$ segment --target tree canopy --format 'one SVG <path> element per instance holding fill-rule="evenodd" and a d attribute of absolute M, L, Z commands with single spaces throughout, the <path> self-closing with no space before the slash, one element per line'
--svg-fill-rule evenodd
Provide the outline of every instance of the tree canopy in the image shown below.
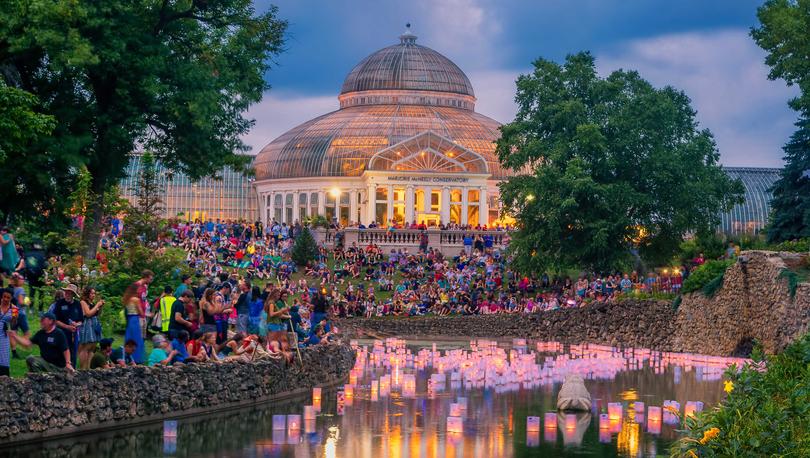
<path fill-rule="evenodd" d="M 258 102 L 269 86 L 264 77 L 275 55 L 282 51 L 286 22 L 276 18 L 276 7 L 257 14 L 250 0 L 107 0 L 100 2 L 81 2 L 66 0 L 13 0 L 3 2 L 4 11 L 0 18 L 0 62 L 6 81 L 37 97 L 45 113 L 57 120 L 53 134 L 31 150 L 50 156 L 57 156 L 76 167 L 85 165 L 92 178 L 94 224 L 87 224 L 85 238 L 94 253 L 104 191 L 122 179 L 131 152 L 148 148 L 163 165 L 195 179 L 216 174 L 225 164 L 241 170 L 249 163 L 249 158 L 238 153 L 248 149 L 240 139 L 253 123 L 243 115 L 250 105 Z"/>
<path fill-rule="evenodd" d="M 767 233 L 769 241 L 783 241 L 810 236 L 810 32 L 810 0 L 769 0 L 757 10 L 760 26 L 751 30 L 752 38 L 768 53 L 765 61 L 771 68 L 769 79 L 782 79 L 789 85 L 798 85 L 801 94 L 788 102 L 790 107 L 799 112 L 800 118 L 796 124 L 797 130 L 785 146 L 785 165 L 780 177 L 771 190 L 773 194 L 772 207 Z"/>
<path fill-rule="evenodd" d="M 672 87 L 655 88 L 633 71 L 616 71 L 604 78 L 597 75 L 594 59 L 588 52 L 568 56 L 562 65 L 542 58 L 534 62 L 534 72 L 518 77 L 516 98 L 518 112 L 514 121 L 503 126 L 497 150 L 501 163 L 518 173 L 501 184 L 501 197 L 505 210 L 516 218 L 518 228 L 511 241 L 516 267 L 524 271 L 560 270 L 574 267 L 601 270 L 626 266 L 635 251 L 647 260 L 660 263 L 670 259 L 686 232 L 706 233 L 714 230 L 719 220 L 719 212 L 742 200 L 742 184 L 728 177 L 718 164 L 718 153 L 711 132 L 699 129 L 688 96 Z"/>

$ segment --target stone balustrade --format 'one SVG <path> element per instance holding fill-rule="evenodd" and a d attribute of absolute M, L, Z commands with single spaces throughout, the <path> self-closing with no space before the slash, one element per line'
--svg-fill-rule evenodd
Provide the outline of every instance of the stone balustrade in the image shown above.
<path fill-rule="evenodd" d="M 459 230 L 440 230 L 431 228 L 426 231 L 414 229 L 398 229 L 391 231 L 384 229 L 368 229 L 346 228 L 341 230 L 344 237 L 344 246 L 348 247 L 355 243 L 359 246 L 374 244 L 379 246 L 385 251 L 392 249 L 416 249 L 419 245 L 424 231 L 428 236 L 428 246 L 438 250 L 447 255 L 456 255 L 463 247 L 463 240 L 468 234 L 474 238 L 478 236 L 482 237 L 489 236 L 493 238 L 493 247 L 504 248 L 509 242 L 509 233 L 505 231 Z M 314 232 L 315 240 L 329 248 L 335 247 L 336 231 L 322 228 L 316 228 Z"/>

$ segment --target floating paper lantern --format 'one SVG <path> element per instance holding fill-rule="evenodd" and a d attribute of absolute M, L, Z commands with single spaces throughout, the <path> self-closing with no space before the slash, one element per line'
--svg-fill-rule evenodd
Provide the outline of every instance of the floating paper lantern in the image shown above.
<path fill-rule="evenodd" d="M 305 419 L 304 422 L 304 432 L 309 434 L 315 432 L 316 428 L 316 420 L 314 419 L 309 420 Z"/>
<path fill-rule="evenodd" d="M 358 380 L 358 376 L 353 370 L 350 372 L 349 381 L 349 385 L 356 385 Z"/>
<path fill-rule="evenodd" d="M 685 409 L 684 417 L 694 417 L 696 413 L 701 412 L 704 406 L 703 402 L 699 401 L 687 401 Z"/>
<path fill-rule="evenodd" d="M 313 408 L 314 408 L 316 413 L 321 412 L 321 399 L 319 398 L 313 400 Z"/>
<path fill-rule="evenodd" d="M 557 425 L 557 413 L 555 412 L 546 412 L 544 415 L 544 422 L 545 428 L 547 428 L 552 427 L 556 429 Z"/>
<path fill-rule="evenodd" d="M 648 423 L 661 423 L 662 419 L 662 411 L 661 407 L 650 406 L 648 407 L 647 416 Z"/>
<path fill-rule="evenodd" d="M 322 389 L 319 387 L 315 387 L 314 389 L 313 387 L 313 392 L 312 396 L 313 402 L 316 400 L 320 401 L 322 396 Z"/>
<path fill-rule="evenodd" d="M 303 416 L 304 420 L 314 420 L 316 417 L 316 412 L 313 405 L 308 405 L 304 407 L 304 411 Z"/>
<path fill-rule="evenodd" d="M 287 420 L 286 415 L 272 415 L 272 429 L 275 431 L 282 430 L 286 430 L 286 424 Z"/>
<path fill-rule="evenodd" d="M 273 430 L 272 435 L 272 443 L 275 444 L 284 444 L 286 441 L 285 429 L 286 429 L 286 416 L 282 416 L 285 418 L 285 428 L 279 429 L 281 430 Z"/>
<path fill-rule="evenodd" d="M 537 416 L 528 416 L 527 419 L 527 431 L 530 432 L 539 432 L 540 430 L 540 418 Z"/>
<path fill-rule="evenodd" d="M 288 430 L 287 436 L 287 443 L 290 445 L 296 445 L 300 443 L 301 442 L 300 429 L 300 428 L 292 430 Z"/>
<path fill-rule="evenodd" d="M 301 415 L 296 414 L 292 414 L 287 416 L 287 426 L 288 434 L 293 431 L 299 431 L 301 427 Z"/>
<path fill-rule="evenodd" d="M 466 412 L 468 407 L 468 401 L 466 397 L 458 397 L 456 402 L 461 406 L 462 411 Z"/>
<path fill-rule="evenodd" d="M 163 437 L 177 437 L 177 420 L 166 420 L 163 424 Z"/>
<path fill-rule="evenodd" d="M 608 403 L 608 415 L 611 421 L 621 421 L 623 414 L 623 407 L 621 403 Z"/>
<path fill-rule="evenodd" d="M 657 435 L 661 433 L 662 424 L 660 420 L 658 421 L 652 421 L 651 417 L 648 411 L 647 428 L 647 432 L 654 435 Z"/>
<path fill-rule="evenodd" d="M 463 433 L 463 425 L 462 418 L 457 416 L 447 416 L 447 431 L 453 433 Z"/>
<path fill-rule="evenodd" d="M 457 403 L 451 403 L 449 409 L 449 414 L 450 416 L 459 417 L 461 416 L 462 412 L 461 406 Z"/>
<path fill-rule="evenodd" d="M 353 384 L 347 384 L 344 386 L 344 390 L 345 398 L 349 398 L 353 397 L 354 393 L 354 388 Z"/>

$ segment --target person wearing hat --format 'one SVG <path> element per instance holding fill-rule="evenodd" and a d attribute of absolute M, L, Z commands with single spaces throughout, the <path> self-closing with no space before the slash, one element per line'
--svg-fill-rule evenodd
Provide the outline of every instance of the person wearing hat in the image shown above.
<path fill-rule="evenodd" d="M 90 369 L 105 368 L 110 368 L 115 366 L 110 359 L 112 352 L 113 339 L 109 338 L 104 338 L 99 341 L 99 347 L 92 357 L 89 365 Z"/>
<path fill-rule="evenodd" d="M 77 286 L 73 284 L 69 284 L 61 288 L 64 294 L 63 298 L 57 301 L 53 311 L 56 321 L 56 326 L 61 329 L 68 341 L 70 352 L 70 360 L 75 368 L 78 350 L 78 330 L 84 319 L 84 317 L 79 299 L 79 292 Z"/>
<path fill-rule="evenodd" d="M 149 366 L 162 365 L 170 365 L 172 361 L 178 353 L 177 350 L 172 349 L 169 341 L 161 334 L 155 334 L 152 338 L 154 347 L 149 356 L 148 363 Z"/>
<path fill-rule="evenodd" d="M 74 368 L 70 359 L 69 342 L 65 335 L 56 325 L 56 316 L 50 312 L 45 312 L 40 319 L 41 328 L 31 339 L 11 333 L 11 338 L 24 347 L 29 348 L 35 343 L 40 349 L 40 356 L 29 356 L 26 361 L 30 372 L 59 372 L 63 371 L 74 372 Z"/>

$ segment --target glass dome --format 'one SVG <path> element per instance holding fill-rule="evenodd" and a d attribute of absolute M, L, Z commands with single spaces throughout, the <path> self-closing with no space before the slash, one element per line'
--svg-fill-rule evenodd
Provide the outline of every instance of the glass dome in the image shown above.
<path fill-rule="evenodd" d="M 500 165 L 495 153 L 495 142 L 500 136 L 499 123 L 474 111 L 474 91 L 466 75 L 450 60 L 433 50 L 415 44 L 416 37 L 408 31 L 400 37 L 400 44 L 382 49 L 368 56 L 350 72 L 339 95 L 340 109 L 311 120 L 288 131 L 263 148 L 253 162 L 257 180 L 312 177 L 360 176 L 367 169 L 369 160 L 378 152 L 422 133 L 429 132 L 481 156 L 486 162 L 488 172 L 493 179 L 501 179 L 509 174 Z"/>
<path fill-rule="evenodd" d="M 400 44 L 384 48 L 368 56 L 352 69 L 343 83 L 341 94 L 364 91 L 393 90 L 446 92 L 474 97 L 473 87 L 464 72 L 450 60 L 432 49 L 416 44 L 416 36 L 408 31 L 400 36 Z"/>

